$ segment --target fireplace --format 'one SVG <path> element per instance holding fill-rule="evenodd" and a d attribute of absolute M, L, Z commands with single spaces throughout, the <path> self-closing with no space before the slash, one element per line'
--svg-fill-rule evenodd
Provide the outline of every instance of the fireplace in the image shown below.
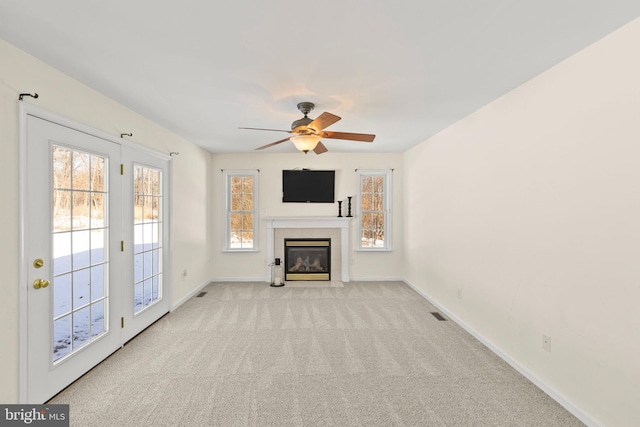
<path fill-rule="evenodd" d="M 349 258 L 350 254 L 349 247 L 349 224 L 353 218 L 347 217 L 323 216 L 325 217 L 265 217 L 266 229 L 266 251 L 265 280 L 268 283 L 272 282 L 272 267 L 269 261 L 278 257 L 284 260 L 284 238 L 330 238 L 332 242 L 331 277 L 346 283 L 350 281 Z"/>
<path fill-rule="evenodd" d="M 329 281 L 331 277 L 331 239 L 323 238 L 317 239 L 284 239 L 285 251 L 285 281 Z"/>

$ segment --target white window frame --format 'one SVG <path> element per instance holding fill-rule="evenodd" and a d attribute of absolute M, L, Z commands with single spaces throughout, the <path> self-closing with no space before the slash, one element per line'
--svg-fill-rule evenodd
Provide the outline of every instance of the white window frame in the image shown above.
<path fill-rule="evenodd" d="M 356 170 L 358 194 L 356 205 L 358 222 L 357 231 L 357 238 L 358 242 L 357 251 L 368 251 L 373 252 L 392 251 L 392 169 L 374 170 L 360 170 Z M 384 196 L 383 200 L 384 206 L 383 212 L 385 213 L 384 236 L 384 247 L 362 247 L 362 178 L 366 176 L 382 176 L 384 179 Z"/>
<path fill-rule="evenodd" d="M 224 209 L 223 216 L 224 222 L 223 227 L 225 231 L 224 235 L 223 252 L 258 252 L 258 230 L 259 220 L 258 198 L 259 170 L 223 170 L 224 192 Z M 252 225 L 253 229 L 253 246 L 249 248 L 231 248 L 231 229 L 230 224 L 231 206 L 231 179 L 234 177 L 247 177 L 249 176 L 253 178 L 253 207 L 252 211 L 253 217 Z"/>

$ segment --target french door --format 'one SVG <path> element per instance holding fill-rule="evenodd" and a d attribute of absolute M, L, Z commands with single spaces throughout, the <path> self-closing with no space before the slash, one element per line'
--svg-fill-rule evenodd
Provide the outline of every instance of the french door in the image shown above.
<path fill-rule="evenodd" d="M 169 270 L 168 260 L 170 256 L 168 243 L 169 229 L 168 213 L 170 205 L 166 190 L 169 186 L 169 175 L 170 168 L 169 159 L 156 153 L 137 147 L 128 147 L 123 153 L 123 178 L 127 185 L 127 205 L 125 209 L 125 234 L 129 237 L 123 246 L 125 264 L 124 268 L 127 274 L 124 280 L 127 296 L 122 322 L 125 326 L 122 330 L 124 343 L 136 335 L 150 324 L 169 311 L 170 301 L 166 284 Z"/>
<path fill-rule="evenodd" d="M 28 403 L 43 403 L 116 350 L 128 340 L 169 310 L 167 271 L 169 229 L 164 217 L 169 208 L 167 193 L 169 174 L 168 160 L 152 152 L 121 144 L 85 131 L 78 130 L 26 113 L 26 144 L 23 177 L 23 245 L 26 301 L 20 318 L 25 320 L 26 363 L 21 395 Z"/>

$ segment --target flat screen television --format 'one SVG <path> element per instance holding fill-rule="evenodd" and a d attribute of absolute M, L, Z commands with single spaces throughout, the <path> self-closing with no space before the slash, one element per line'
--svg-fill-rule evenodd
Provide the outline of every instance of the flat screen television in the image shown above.
<path fill-rule="evenodd" d="M 334 203 L 335 199 L 334 195 L 335 185 L 335 170 L 311 170 L 303 169 L 301 170 L 283 170 L 283 203 Z"/>

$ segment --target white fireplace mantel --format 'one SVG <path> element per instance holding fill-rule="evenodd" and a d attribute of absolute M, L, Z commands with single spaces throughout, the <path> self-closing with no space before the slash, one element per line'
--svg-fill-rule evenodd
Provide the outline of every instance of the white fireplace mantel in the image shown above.
<path fill-rule="evenodd" d="M 349 224 L 352 217 L 265 217 L 267 238 L 266 247 L 268 265 L 272 262 L 274 258 L 275 243 L 274 240 L 274 229 L 294 228 L 299 229 L 309 228 L 340 229 L 341 241 L 341 280 L 344 282 L 349 282 Z M 271 281 L 271 267 L 267 266 L 267 281 Z"/>

